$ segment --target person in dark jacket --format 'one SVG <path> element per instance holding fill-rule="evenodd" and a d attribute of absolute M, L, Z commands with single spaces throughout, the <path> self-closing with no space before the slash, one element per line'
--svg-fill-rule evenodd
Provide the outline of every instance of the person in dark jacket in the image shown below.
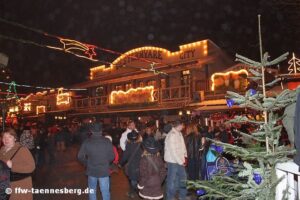
<path fill-rule="evenodd" d="M 89 189 L 93 191 L 89 193 L 89 200 L 95 200 L 98 198 L 96 197 L 97 183 L 99 182 L 103 200 L 110 200 L 110 184 L 109 175 L 110 169 L 109 171 L 110 164 L 114 159 L 114 153 L 112 143 L 107 139 L 102 136 L 102 123 L 95 123 L 90 126 L 90 132 L 92 133 L 91 137 L 85 140 L 81 146 L 78 155 L 78 159 L 87 167 L 86 172 L 87 177 L 88 175 L 88 185 Z"/>
<path fill-rule="evenodd" d="M 201 169 L 202 163 L 202 159 L 204 147 L 205 139 L 205 137 L 202 137 L 198 130 L 198 128 L 196 124 L 188 124 L 186 128 L 186 133 L 187 135 L 186 140 L 186 144 L 188 160 L 187 169 L 188 179 L 191 180 L 199 180 L 201 174 L 202 168 Z"/>
<path fill-rule="evenodd" d="M 130 191 L 126 194 L 131 198 L 135 198 L 137 190 L 137 185 L 139 178 L 139 165 L 141 157 L 142 152 L 141 145 L 142 139 L 140 135 L 135 131 L 133 130 L 132 132 L 128 133 L 127 138 L 127 142 L 126 147 L 119 165 L 123 166 L 126 164 L 125 168 L 125 172 L 129 179 L 130 183 Z"/>
<path fill-rule="evenodd" d="M 144 199 L 162 199 L 163 195 L 162 184 L 166 176 L 167 171 L 161 156 L 159 152 L 160 148 L 159 149 L 159 144 L 154 138 L 150 137 L 143 141 L 143 145 L 144 151 L 142 155 L 142 157 L 140 161 L 140 177 L 138 186 L 140 198 L 141 197 Z"/>

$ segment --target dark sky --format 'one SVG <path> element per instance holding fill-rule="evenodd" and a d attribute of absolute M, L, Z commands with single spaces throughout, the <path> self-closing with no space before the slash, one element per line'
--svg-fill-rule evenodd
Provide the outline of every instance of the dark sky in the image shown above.
<path fill-rule="evenodd" d="M 273 58 L 287 51 L 296 52 L 300 57 L 299 21 L 300 3 L 286 6 L 287 0 L 183 0 L 108 0 L 28 0 L 24 1 L 16 0 L 0 0 L 0 17 L 67 38 L 74 39 L 106 48 L 122 52 L 141 46 L 150 45 L 162 47 L 173 51 L 177 50 L 178 45 L 209 38 L 234 58 L 236 52 L 254 59 L 258 58 L 257 14 L 262 14 L 263 37 L 264 49 L 270 52 Z M 0 51 L 10 56 L 9 66 L 17 83 L 50 86 L 66 86 L 86 80 L 89 73 L 89 68 L 98 64 L 65 53 L 26 44 L 0 39 Z M 0 34 L 33 41 L 45 44 L 53 41 L 36 33 L 20 29 L 0 22 Z M 98 59 L 112 61 L 114 57 L 109 57 L 104 53 L 98 51 Z M 290 2 L 298 2 L 294 0 Z"/>

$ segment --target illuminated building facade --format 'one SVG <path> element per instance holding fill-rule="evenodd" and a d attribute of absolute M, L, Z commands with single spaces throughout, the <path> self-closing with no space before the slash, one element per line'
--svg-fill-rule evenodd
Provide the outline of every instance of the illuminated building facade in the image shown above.
<path fill-rule="evenodd" d="M 211 91 L 212 82 L 211 77 L 214 73 L 223 71 L 233 64 L 232 60 L 227 57 L 219 47 L 209 40 L 204 40 L 179 46 L 179 50 L 174 52 L 158 47 L 143 47 L 134 49 L 125 53 L 113 61 L 111 65 L 107 66 L 103 65 L 90 68 L 90 80 L 73 86 L 77 88 L 88 88 L 88 97 L 74 100 L 73 105 L 73 112 L 72 116 L 99 116 L 107 120 L 119 120 L 124 121 L 130 117 L 136 116 L 136 118 L 147 119 L 151 116 L 165 116 L 171 120 L 179 116 L 180 111 L 185 110 L 187 114 L 191 114 L 192 104 L 205 100 L 205 98 L 214 98 L 216 93 L 222 93 L 224 99 L 225 91 Z"/>

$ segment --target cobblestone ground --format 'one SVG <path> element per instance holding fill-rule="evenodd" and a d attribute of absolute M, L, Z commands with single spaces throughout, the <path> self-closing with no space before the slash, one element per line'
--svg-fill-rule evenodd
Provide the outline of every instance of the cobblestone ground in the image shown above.
<path fill-rule="evenodd" d="M 66 188 L 79 189 L 83 189 L 83 190 L 87 188 L 87 178 L 84 173 L 85 173 L 84 167 L 77 161 L 77 154 L 79 147 L 77 146 L 73 146 L 68 148 L 65 152 L 56 152 L 56 159 L 55 163 L 50 165 L 48 163 L 41 168 L 36 170 L 33 183 L 34 188 L 41 188 L 45 189 L 48 188 L 61 189 Z M 129 186 L 127 179 L 123 173 L 121 171 L 112 175 L 111 180 L 111 200 L 125 200 L 130 199 L 126 196 Z M 34 200 L 87 200 L 89 195 L 83 194 L 79 195 L 75 194 L 34 194 Z M 98 199 L 102 199 L 98 188 Z M 136 197 L 135 199 L 141 199 Z"/>

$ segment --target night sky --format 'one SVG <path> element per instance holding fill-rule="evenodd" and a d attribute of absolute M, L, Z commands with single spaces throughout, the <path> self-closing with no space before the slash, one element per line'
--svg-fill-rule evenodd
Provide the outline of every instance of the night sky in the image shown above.
<path fill-rule="evenodd" d="M 0 17 L 57 35 L 121 52 L 125 52 L 133 48 L 149 45 L 165 48 L 173 51 L 177 50 L 179 45 L 204 39 L 210 39 L 234 59 L 234 54 L 238 53 L 254 59 L 258 59 L 259 53 L 257 30 L 257 13 L 262 15 L 263 42 L 264 48 L 274 58 L 287 51 L 296 53 L 300 58 L 300 48 L 299 29 L 300 20 L 299 13 L 300 3 L 288 4 L 289 0 L 267 0 L 263 1 L 253 0 L 132 0 L 113 0 L 107 1 L 101 0 L 28 0 L 24 1 L 16 0 L 0 0 Z M 68 86 L 86 80 L 89 74 L 89 68 L 99 64 L 61 52 L 30 45 L 2 39 L 0 37 L 0 51 L 10 56 L 9 67 L 13 73 L 14 80 L 18 83 L 56 87 L 61 86 Z M 0 22 L 0 34 L 17 38 L 34 41 L 41 44 L 55 44 L 53 40 L 33 32 L 20 29 Z M 98 51 L 97 58 L 101 60 L 113 61 L 117 56 Z"/>

